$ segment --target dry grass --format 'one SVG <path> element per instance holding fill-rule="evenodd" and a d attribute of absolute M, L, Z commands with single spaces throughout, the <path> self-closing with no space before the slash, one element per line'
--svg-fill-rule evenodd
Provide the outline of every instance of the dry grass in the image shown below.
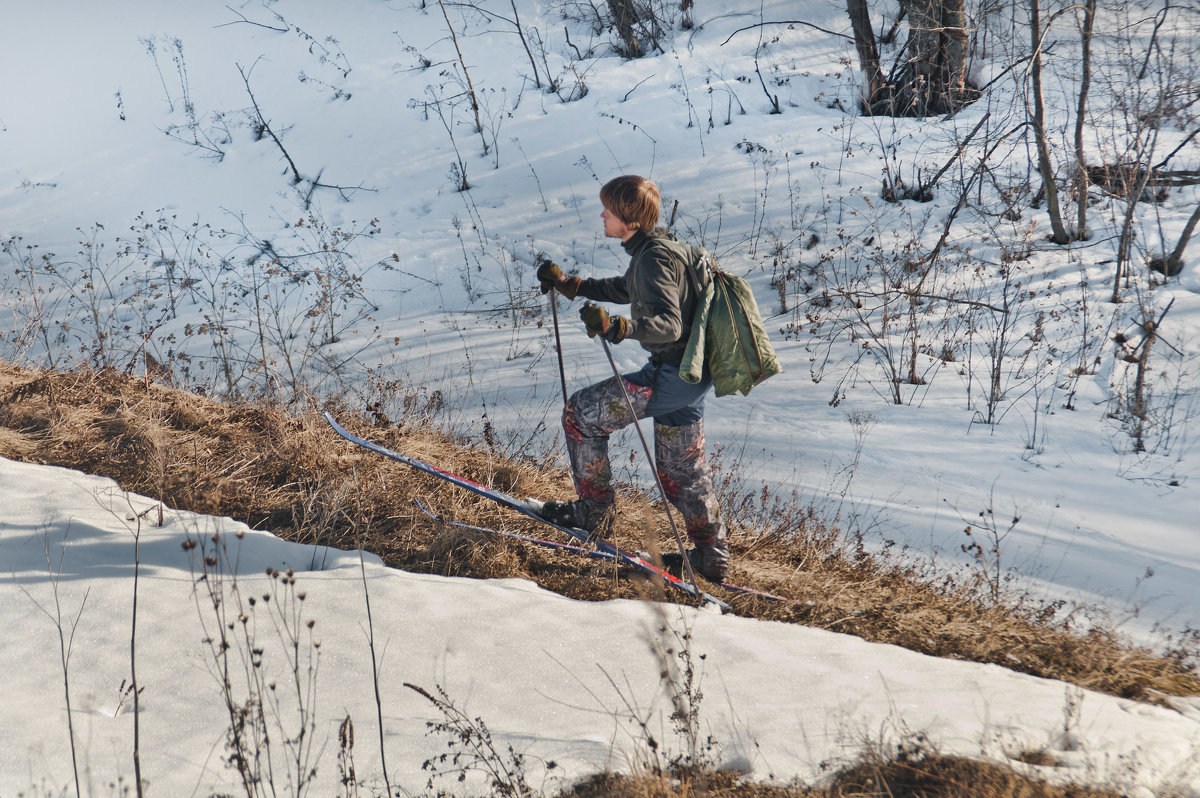
<path fill-rule="evenodd" d="M 443 525 L 429 519 L 414 506 L 416 497 L 441 516 L 468 523 L 541 536 L 546 530 L 472 494 L 340 441 L 313 407 L 290 412 L 267 403 L 230 404 L 111 372 L 31 372 L 0 363 L 0 456 L 62 466 L 113 478 L 123 487 L 158 499 L 175 508 L 230 516 L 288 539 L 349 549 L 361 544 L 394 566 L 416 571 L 478 577 L 523 577 L 570 597 L 589 600 L 642 597 L 651 587 L 626 569 Z M 903 568 L 860 552 L 799 510 L 769 531 L 733 530 L 734 581 L 794 598 L 786 604 L 737 595 L 725 596 L 739 614 L 830 629 L 939 656 L 991 663 L 1129 698 L 1152 700 L 1161 695 L 1200 695 L 1200 676 L 1178 659 L 1127 647 L 1105 632 L 1078 634 L 1031 609 L 990 606 L 953 583 L 934 585 Z M 511 458 L 449 440 L 418 412 L 393 424 L 358 408 L 333 407 L 348 428 L 382 444 L 516 496 L 560 497 L 571 493 L 568 475 L 541 463 Z M 671 534 L 647 497 L 626 493 L 620 497 L 622 530 L 662 529 L 664 548 Z M 623 532 L 616 542 L 631 549 L 648 548 L 642 536 Z"/>
<path fill-rule="evenodd" d="M 917 751 L 906 751 L 887 758 L 870 751 L 857 763 L 838 772 L 822 787 L 809 787 L 747 783 L 734 773 L 706 771 L 677 772 L 670 776 L 656 775 L 629 776 L 609 773 L 596 775 L 559 794 L 558 798 L 747 798 L 965 798 L 969 796 L 980 798 L 1119 798 L 1120 792 L 1076 785 L 1053 785 L 996 764 Z"/>

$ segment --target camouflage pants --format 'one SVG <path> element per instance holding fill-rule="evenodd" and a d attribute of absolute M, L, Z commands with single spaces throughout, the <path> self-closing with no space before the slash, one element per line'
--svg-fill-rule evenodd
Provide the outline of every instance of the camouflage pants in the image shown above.
<path fill-rule="evenodd" d="M 580 498 L 600 506 L 612 505 L 614 498 L 607 442 L 612 433 L 648 416 L 655 417 L 654 431 L 656 467 L 668 500 L 682 513 L 687 534 L 697 545 L 708 545 L 725 538 L 706 455 L 702 414 L 704 396 L 709 386 L 707 380 L 699 385 L 690 385 L 679 379 L 676 364 L 652 364 L 641 371 L 597 383 L 572 395 L 564 412 L 563 423 L 575 487 Z"/>

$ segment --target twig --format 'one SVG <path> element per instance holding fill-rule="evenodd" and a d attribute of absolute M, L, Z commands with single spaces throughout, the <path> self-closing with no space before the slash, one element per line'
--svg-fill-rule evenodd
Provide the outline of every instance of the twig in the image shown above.
<path fill-rule="evenodd" d="M 933 188 L 942 176 L 961 156 L 965 148 L 984 124 L 990 117 L 990 112 L 989 110 L 970 133 L 959 145 L 954 153 L 928 183 L 923 183 L 918 186 L 916 193 L 918 197 Z"/>
<path fill-rule="evenodd" d="M 480 118 L 478 101 L 468 69 L 455 31 L 450 21 L 444 2 L 438 1 L 458 56 L 459 63 L 462 68 L 476 124 L 476 132 L 480 134 L 483 145 L 483 151 L 486 156 L 489 150 L 488 144 L 483 134 L 483 128 Z"/>
<path fill-rule="evenodd" d="M 564 26 L 564 32 L 566 39 L 567 44 L 575 50 L 578 60 L 582 61 L 584 57 L 578 47 L 570 40 L 568 27 Z"/>
<path fill-rule="evenodd" d="M 382 701 L 380 690 L 378 660 L 376 653 L 372 615 L 361 535 L 356 524 L 356 531 L 357 545 L 360 563 L 360 573 L 362 578 L 367 620 L 369 650 L 371 658 L 371 667 L 377 715 L 381 767 L 387 795 L 392 795 L 386 759 Z"/>
<path fill-rule="evenodd" d="M 247 73 L 239 63 L 237 69 L 241 75 L 261 128 L 273 140 L 287 162 L 292 172 L 296 185 L 304 181 L 290 155 L 284 147 L 281 141 L 265 119 L 250 86 Z"/>
<path fill-rule="evenodd" d="M 515 0 L 510 0 L 511 6 L 514 13 L 514 26 L 530 61 L 534 74 L 536 88 L 541 89 L 542 86 L 534 57 L 526 39 L 524 32 L 521 27 L 520 20 Z M 547 81 L 551 77 L 547 74 Z"/>
<path fill-rule="evenodd" d="M 143 784 L 140 753 L 140 691 L 136 671 L 136 642 L 139 580 L 140 572 L 140 549 L 141 517 L 139 516 L 133 531 L 134 541 L 133 554 L 134 562 L 130 641 L 130 677 L 133 702 L 133 757 L 135 776 L 135 790 L 138 798 L 143 797 Z M 129 501 L 127 493 L 125 501 Z M 161 502 L 159 506 L 161 514 Z"/>
<path fill-rule="evenodd" d="M 1158 164 L 1153 168 L 1156 170 L 1161 170 L 1169 161 L 1173 157 L 1194 138 L 1200 133 L 1200 128 L 1195 129 L 1187 137 Z"/>
<path fill-rule="evenodd" d="M 250 20 L 242 14 L 227 4 L 225 8 L 240 17 L 242 23 L 248 24 L 264 28 L 276 32 L 285 33 L 291 29 L 287 27 L 279 28 Z M 241 23 L 234 21 L 236 22 L 223 23 L 214 27 L 224 27 Z"/>
<path fill-rule="evenodd" d="M 732 32 L 722 44 L 722 47 L 729 42 L 733 37 L 739 33 L 769 25 L 801 24 L 810 27 L 827 34 L 853 41 L 853 37 L 846 34 L 835 32 L 803 20 L 782 20 L 778 21 L 762 22 L 740 28 Z"/>
<path fill-rule="evenodd" d="M 653 77 L 655 75 L 649 75 L 634 85 L 623 97 L 622 102 L 627 101 L 630 95 L 641 85 Z"/>
<path fill-rule="evenodd" d="M 90 586 L 86 590 L 78 612 L 71 626 L 69 635 L 64 635 L 64 625 L 61 602 L 58 589 L 60 579 L 54 570 L 50 555 L 50 550 L 47 530 L 43 543 L 54 601 L 54 614 L 41 605 L 13 573 L 13 579 L 19 589 L 57 626 L 67 717 L 68 735 L 70 746 L 76 797 L 80 798 L 81 794 L 70 694 L 69 666 L 74 636 L 90 593 Z M 59 560 L 59 574 L 65 557 L 65 544 Z"/>
<path fill-rule="evenodd" d="M 991 149 L 985 152 L 979 163 L 971 173 L 956 204 L 948 216 L 942 234 L 932 250 L 926 257 L 922 258 L 920 262 L 932 264 L 938 257 L 942 248 L 948 239 L 952 225 L 958 214 L 964 206 L 971 188 L 991 156 L 1003 141 L 1031 123 L 1027 120 L 996 140 Z"/>

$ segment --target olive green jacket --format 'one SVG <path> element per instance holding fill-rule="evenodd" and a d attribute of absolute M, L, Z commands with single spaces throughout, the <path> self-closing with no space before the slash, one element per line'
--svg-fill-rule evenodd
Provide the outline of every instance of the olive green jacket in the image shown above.
<path fill-rule="evenodd" d="M 768 336 L 750 285 L 742 278 L 720 271 L 706 254 L 702 259 L 712 277 L 705 284 L 690 336 L 681 361 L 679 375 L 685 382 L 699 384 L 707 368 L 717 397 L 740 392 L 746 396 L 756 384 L 781 371 L 781 365 Z"/>
<path fill-rule="evenodd" d="M 577 295 L 589 299 L 617 304 L 629 304 L 632 327 L 630 337 L 638 341 L 643 348 L 667 362 L 679 362 L 687 344 L 698 304 L 699 294 L 687 271 L 688 261 L 698 261 L 700 250 L 677 239 L 664 229 L 657 229 L 648 234 L 640 230 L 622 244 L 631 258 L 630 266 L 623 275 L 601 279 L 589 278 L 582 280 Z M 707 275 L 702 275 L 701 280 L 706 281 Z"/>

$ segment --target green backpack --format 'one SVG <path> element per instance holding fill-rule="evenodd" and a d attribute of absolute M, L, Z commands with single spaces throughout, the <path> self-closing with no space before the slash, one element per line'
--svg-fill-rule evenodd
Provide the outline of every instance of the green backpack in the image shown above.
<path fill-rule="evenodd" d="M 739 392 L 747 396 L 753 387 L 782 369 L 769 339 L 752 291 L 747 281 L 720 269 L 714 258 L 702 248 L 692 247 L 694 259 L 687 261 L 688 270 L 699 297 L 688 343 L 678 372 L 682 379 L 693 384 L 700 383 L 706 363 L 712 376 L 715 393 L 718 397 Z M 697 270 L 700 266 L 710 277 L 702 289 Z"/>

